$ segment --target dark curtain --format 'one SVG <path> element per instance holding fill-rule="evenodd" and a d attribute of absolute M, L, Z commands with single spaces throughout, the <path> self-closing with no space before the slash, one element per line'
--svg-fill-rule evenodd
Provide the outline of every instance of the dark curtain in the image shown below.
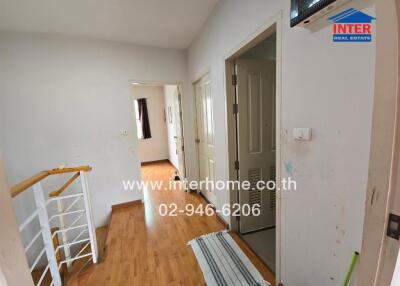
<path fill-rule="evenodd" d="M 151 138 L 151 134 L 149 118 L 148 113 L 147 104 L 147 100 L 144 98 L 140 98 L 142 99 L 137 99 L 138 102 L 139 116 L 141 123 L 142 129 L 143 139 L 147 139 Z"/>

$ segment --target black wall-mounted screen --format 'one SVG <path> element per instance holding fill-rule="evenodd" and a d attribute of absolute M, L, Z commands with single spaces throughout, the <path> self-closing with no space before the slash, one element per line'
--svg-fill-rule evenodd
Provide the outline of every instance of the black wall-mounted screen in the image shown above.
<path fill-rule="evenodd" d="M 291 19 L 290 24 L 291 22 L 291 27 L 293 27 L 302 22 L 309 17 L 314 14 L 321 10 L 332 3 L 336 2 L 336 0 L 291 0 L 291 11 L 290 15 Z"/>

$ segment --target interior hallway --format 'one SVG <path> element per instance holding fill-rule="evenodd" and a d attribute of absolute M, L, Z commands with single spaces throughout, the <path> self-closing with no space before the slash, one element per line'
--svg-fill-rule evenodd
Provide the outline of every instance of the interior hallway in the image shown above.
<path fill-rule="evenodd" d="M 187 193 L 183 191 L 155 190 L 148 190 L 145 194 L 145 204 L 130 205 L 113 211 L 106 245 L 107 249 L 105 257 L 102 262 L 90 269 L 80 277 L 78 285 L 206 285 L 195 257 L 187 242 L 200 235 L 225 229 L 224 225 L 214 216 L 209 217 L 196 215 L 190 217 L 180 213 L 175 217 L 161 217 L 158 212 L 159 205 L 163 203 L 176 203 L 179 209 L 184 209 L 185 204 L 192 204 L 196 206 L 200 204 L 205 204 L 205 200 L 199 195 L 195 193 Z M 144 180 L 161 180 L 167 183 L 173 175 L 174 167 L 168 162 L 146 164 L 141 168 Z M 266 280 L 273 284 L 273 274 L 239 238 L 236 234 L 232 234 L 234 238 Z"/>

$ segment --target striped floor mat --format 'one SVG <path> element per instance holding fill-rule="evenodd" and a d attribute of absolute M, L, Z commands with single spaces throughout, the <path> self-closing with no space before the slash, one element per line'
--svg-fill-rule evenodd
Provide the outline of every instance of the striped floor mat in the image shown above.
<path fill-rule="evenodd" d="M 263 286 L 270 285 L 268 282 L 264 281 L 262 276 L 228 233 L 226 231 L 222 232 L 212 233 L 194 239 L 188 243 L 192 248 L 202 271 L 205 279 L 208 286 L 234 286 L 239 285 L 246 286 L 248 285 L 253 286 L 258 285 Z"/>

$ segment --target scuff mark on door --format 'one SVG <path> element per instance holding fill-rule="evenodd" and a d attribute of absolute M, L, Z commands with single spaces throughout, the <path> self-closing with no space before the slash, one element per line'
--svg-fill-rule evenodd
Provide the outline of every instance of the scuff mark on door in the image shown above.
<path fill-rule="evenodd" d="M 293 172 L 294 170 L 293 165 L 291 161 L 285 161 L 284 164 L 285 169 L 286 173 L 289 177 L 293 177 Z"/>

